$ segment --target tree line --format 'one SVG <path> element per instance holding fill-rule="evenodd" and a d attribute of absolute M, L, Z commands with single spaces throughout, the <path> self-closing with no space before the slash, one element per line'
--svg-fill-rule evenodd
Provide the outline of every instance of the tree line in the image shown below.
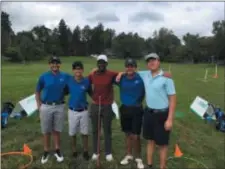
<path fill-rule="evenodd" d="M 152 37 L 144 38 L 135 33 L 130 32 L 126 33 L 124 32 L 117 34 L 115 30 L 110 28 L 105 28 L 101 22 L 92 28 L 88 25 L 87 25 L 82 28 L 78 25 L 72 30 L 66 23 L 64 19 L 60 19 L 58 26 L 53 29 L 49 29 L 43 25 L 34 26 L 31 30 L 15 33 L 12 28 L 8 13 L 1 11 L 1 54 L 10 61 L 15 62 L 31 61 L 43 59 L 50 55 L 65 56 L 63 57 L 72 56 L 89 56 L 92 54 L 106 54 L 110 57 L 123 58 L 129 55 L 131 57 L 138 59 L 151 52 L 155 52 L 158 53 L 163 61 L 172 62 L 187 62 L 198 63 L 216 61 L 225 59 L 225 20 L 212 22 L 212 36 L 203 37 L 198 34 L 194 34 L 186 33 L 182 38 L 184 44 L 182 44 L 180 39 L 175 35 L 173 31 L 165 27 L 160 28 L 159 30 L 155 30 Z"/>

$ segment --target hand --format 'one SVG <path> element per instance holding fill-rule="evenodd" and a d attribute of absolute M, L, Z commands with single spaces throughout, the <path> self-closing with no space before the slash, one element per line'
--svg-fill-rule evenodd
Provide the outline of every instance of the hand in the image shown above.
<path fill-rule="evenodd" d="M 91 74 L 98 70 L 98 68 L 93 68 L 91 72 L 90 71 Z"/>
<path fill-rule="evenodd" d="M 172 121 L 172 120 L 167 119 L 164 125 L 166 131 L 168 131 L 172 129 L 173 122 Z"/>
<path fill-rule="evenodd" d="M 125 72 L 120 72 L 117 76 L 116 78 L 116 82 L 119 83 L 121 78 L 124 73 Z"/>
<path fill-rule="evenodd" d="M 163 76 L 166 77 L 171 78 L 172 76 L 172 74 L 168 72 L 164 72 Z"/>

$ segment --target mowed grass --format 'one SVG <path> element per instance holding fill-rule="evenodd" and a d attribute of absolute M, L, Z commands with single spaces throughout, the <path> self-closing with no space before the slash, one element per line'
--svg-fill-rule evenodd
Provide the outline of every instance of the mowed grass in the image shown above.
<path fill-rule="evenodd" d="M 214 69 L 214 65 L 185 65 L 171 64 L 172 75 L 175 82 L 177 94 L 177 106 L 176 111 L 184 113 L 184 117 L 176 116 L 170 143 L 169 156 L 173 156 L 174 150 L 174 146 L 177 142 L 181 150 L 184 154 L 184 156 L 193 158 L 202 162 L 209 168 L 224 168 L 224 133 L 217 132 L 214 126 L 207 124 L 197 116 L 189 111 L 190 105 L 196 96 L 200 96 L 224 109 L 224 69 L 220 66 L 218 70 L 219 78 L 213 80 Z M 68 124 L 66 119 L 64 131 L 62 134 L 62 149 L 65 159 L 63 163 L 58 164 L 52 155 L 47 164 L 41 166 L 40 158 L 43 151 L 42 140 L 42 136 L 40 130 L 40 125 L 38 121 L 38 112 L 32 116 L 20 120 L 10 119 L 7 129 L 2 130 L 2 152 L 18 151 L 22 151 L 23 144 L 27 143 L 33 151 L 34 160 L 29 169 L 74 169 L 72 168 L 82 169 L 87 168 L 94 169 L 96 164 L 91 161 L 87 162 L 82 159 L 82 156 L 75 160 L 71 159 L 71 153 L 70 140 L 68 134 Z M 37 63 L 32 63 L 24 65 L 20 64 L 2 64 L 2 83 L 1 94 L 2 102 L 11 100 L 14 104 L 25 97 L 34 93 L 37 80 L 40 74 L 48 70 L 47 62 L 42 61 Z M 134 162 L 126 166 L 120 166 L 119 162 L 125 153 L 124 136 L 120 129 L 120 125 L 119 121 L 115 119 L 112 126 L 113 154 L 116 160 L 111 163 L 106 162 L 104 156 L 104 135 L 101 139 L 101 160 L 102 168 L 113 169 L 137 168 Z M 70 57 L 68 58 L 63 58 L 62 70 L 71 73 L 71 65 L 74 60 L 82 60 L 85 66 L 85 76 L 96 66 L 96 60 L 92 58 L 76 57 Z M 29 161 L 28 157 L 22 156 L 10 156 L 6 157 L 2 157 L 1 165 L 3 169 L 15 169 Z M 168 162 L 168 168 L 203 168 L 202 166 L 193 162 L 182 159 L 178 159 Z M 124 71 L 124 61 L 111 59 L 109 62 L 109 68 L 113 70 L 120 71 Z M 146 165 L 146 153 L 145 149 L 146 141 L 142 139 L 142 157 Z M 209 71 L 208 82 L 204 82 L 197 79 L 203 79 L 206 67 Z M 115 86 L 115 99 L 119 105 L 120 103 L 118 88 Z M 138 61 L 139 70 L 143 70 L 147 67 L 143 61 Z M 159 165 L 158 150 L 153 163 L 157 166 Z M 81 140 L 80 138 L 77 145 L 80 152 L 82 151 Z M 162 63 L 162 67 L 167 71 L 169 67 L 169 64 Z M 89 139 L 90 155 L 92 151 L 91 146 L 91 138 Z"/>

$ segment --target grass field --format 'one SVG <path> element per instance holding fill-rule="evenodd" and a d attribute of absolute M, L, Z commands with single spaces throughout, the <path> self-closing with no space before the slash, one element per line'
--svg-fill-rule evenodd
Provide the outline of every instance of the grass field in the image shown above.
<path fill-rule="evenodd" d="M 171 138 L 171 143 L 169 152 L 169 156 L 173 156 L 174 146 L 177 142 L 186 157 L 190 157 L 201 161 L 209 168 L 224 168 L 225 164 L 224 153 L 225 148 L 224 141 L 224 133 L 217 132 L 214 127 L 207 124 L 189 110 L 190 105 L 197 95 L 202 97 L 219 106 L 224 110 L 224 68 L 221 67 L 218 69 L 219 79 L 213 79 L 214 69 L 213 65 L 184 65 L 172 64 L 171 69 L 173 78 L 175 82 L 178 102 L 176 111 L 185 113 L 183 117 L 176 117 Z M 33 116 L 20 120 L 10 119 L 7 129 L 2 130 L 2 140 L 1 152 L 18 151 L 22 151 L 23 144 L 27 143 L 33 151 L 34 160 L 29 169 L 82 169 L 86 168 L 95 169 L 95 163 L 83 161 L 82 156 L 75 160 L 71 159 L 71 154 L 70 141 L 68 135 L 67 121 L 65 121 L 65 127 L 62 136 L 62 149 L 65 159 L 63 163 L 58 164 L 52 155 L 50 159 L 45 165 L 41 165 L 40 161 L 40 157 L 43 150 L 42 143 L 42 136 L 40 132 L 40 125 L 37 121 L 39 115 L 35 114 Z M 2 102 L 11 100 L 14 104 L 21 99 L 33 93 L 35 89 L 36 82 L 40 74 L 48 70 L 47 62 L 32 63 L 24 65 L 14 64 L 2 64 L 2 83 L 1 94 Z M 132 163 L 127 166 L 120 166 L 119 162 L 124 155 L 125 151 L 124 140 L 124 136 L 120 129 L 119 121 L 115 119 L 113 122 L 113 153 L 115 158 L 115 162 L 107 163 L 104 158 L 104 150 L 102 149 L 101 163 L 105 169 L 127 169 L 136 167 L 135 163 Z M 94 59 L 88 58 L 71 57 L 63 59 L 62 70 L 67 72 L 71 72 L 71 62 L 77 60 L 83 60 L 85 67 L 85 76 L 89 73 L 96 64 Z M 19 166 L 28 162 L 28 158 L 24 156 L 10 156 L 8 157 L 2 157 L 1 165 L 2 169 L 17 169 Z M 203 168 L 202 166 L 190 161 L 186 161 L 183 159 L 177 159 L 168 163 L 168 168 Z M 110 60 L 109 68 L 115 70 L 122 72 L 124 63 L 119 60 Z M 205 68 L 209 68 L 209 82 L 204 82 L 197 80 L 204 77 Z M 145 140 L 142 140 L 142 157 L 146 163 Z M 141 60 L 138 65 L 140 70 L 145 69 L 145 63 Z M 118 90 L 115 86 L 115 94 L 117 103 L 120 103 Z M 158 152 L 155 155 L 155 163 L 158 167 L 159 161 Z M 161 64 L 165 70 L 168 70 L 168 64 Z M 102 142 L 101 146 L 103 147 L 103 142 L 104 138 L 102 137 Z M 91 151 L 91 138 L 90 140 L 90 153 Z M 80 151 L 82 147 L 78 144 Z"/>

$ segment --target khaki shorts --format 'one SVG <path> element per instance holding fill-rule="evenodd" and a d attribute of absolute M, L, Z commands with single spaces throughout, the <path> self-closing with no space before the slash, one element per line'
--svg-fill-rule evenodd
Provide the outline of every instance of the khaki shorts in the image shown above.
<path fill-rule="evenodd" d="M 58 105 L 50 105 L 42 104 L 40 108 L 40 114 L 41 130 L 43 134 L 50 133 L 53 131 L 55 131 L 62 132 L 63 128 L 64 121 L 65 115 L 65 111 L 64 113 L 65 106 L 64 104 Z"/>

